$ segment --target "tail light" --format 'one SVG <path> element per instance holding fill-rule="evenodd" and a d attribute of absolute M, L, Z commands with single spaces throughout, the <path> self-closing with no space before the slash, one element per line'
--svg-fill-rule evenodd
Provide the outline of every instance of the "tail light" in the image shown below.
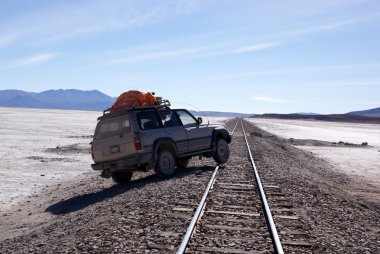
<path fill-rule="evenodd" d="M 135 136 L 134 138 L 134 142 L 135 150 L 142 150 L 142 146 L 140 137 L 139 136 Z"/>

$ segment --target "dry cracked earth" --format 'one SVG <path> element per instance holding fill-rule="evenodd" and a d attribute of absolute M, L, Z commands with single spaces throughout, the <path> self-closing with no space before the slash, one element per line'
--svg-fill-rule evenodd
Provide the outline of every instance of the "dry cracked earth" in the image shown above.
<path fill-rule="evenodd" d="M 116 185 L 109 179 L 101 179 L 95 171 L 87 173 L 76 179 L 44 188 L 40 193 L 31 195 L 22 202 L 0 215 L 0 253 L 175 253 L 175 248 L 171 251 L 161 249 L 153 244 L 165 229 L 161 222 L 167 218 L 180 200 L 192 203 L 199 201 L 213 171 L 215 164 L 212 160 L 194 158 L 188 169 L 179 170 L 174 176 L 168 179 L 159 179 L 151 172 L 135 172 L 131 183 L 126 186 Z M 380 205 L 361 198 L 352 190 L 372 192 L 379 195 L 379 191 L 358 180 L 338 172 L 327 162 L 297 148 L 290 143 L 258 128 L 246 122 L 245 126 L 260 176 L 264 184 L 269 183 L 279 186 L 289 205 L 298 217 L 304 232 L 304 239 L 311 245 L 284 249 L 289 253 L 380 253 L 380 227 L 379 223 L 380 213 Z M 238 128 L 232 144 L 230 145 L 232 161 L 248 160 L 247 151 L 239 142 L 243 142 L 242 133 Z M 185 232 L 187 228 L 182 225 L 179 231 Z M 55 148 L 66 153 L 67 149 Z M 228 123 L 231 127 L 236 122 L 232 121 Z"/>

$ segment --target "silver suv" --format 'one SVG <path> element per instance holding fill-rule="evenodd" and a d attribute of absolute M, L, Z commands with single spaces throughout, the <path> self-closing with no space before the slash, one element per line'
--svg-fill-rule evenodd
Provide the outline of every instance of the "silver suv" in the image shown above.
<path fill-rule="evenodd" d="M 218 164 L 227 162 L 230 154 L 228 145 L 231 141 L 231 136 L 226 127 L 222 125 L 208 124 L 202 124 L 202 118 L 196 119 L 187 109 L 171 109 L 167 106 L 153 106 L 140 108 L 128 109 L 111 113 L 106 113 L 98 119 L 98 123 L 95 130 L 94 137 L 91 147 L 93 160 L 92 169 L 102 171 L 102 177 L 112 177 L 116 183 L 126 183 L 130 181 L 133 171 L 139 170 L 146 171 L 152 169 L 161 177 L 171 176 L 175 171 L 176 167 L 181 168 L 187 167 L 189 160 L 194 156 L 213 157 Z"/>

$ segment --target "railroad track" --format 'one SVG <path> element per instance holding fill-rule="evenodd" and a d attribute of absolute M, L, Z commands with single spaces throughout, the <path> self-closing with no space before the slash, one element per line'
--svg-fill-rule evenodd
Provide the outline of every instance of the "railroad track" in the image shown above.
<path fill-rule="evenodd" d="M 172 253 L 234 253 L 238 254 L 255 253 L 284 253 L 269 204 L 265 193 L 269 194 L 271 204 L 274 204 L 276 221 L 280 222 L 283 235 L 290 232 L 283 229 L 292 226 L 300 228 L 299 220 L 292 212 L 281 193 L 281 188 L 273 183 L 268 183 L 264 187 L 258 174 L 247 136 L 251 134 L 245 132 L 243 121 L 237 120 L 232 131 L 236 139 L 244 139 L 244 142 L 234 142 L 235 150 L 246 150 L 250 160 L 237 156 L 232 156 L 226 166 L 216 166 L 200 202 L 193 199 L 176 201 L 171 213 L 167 217 L 171 219 L 165 222 L 162 236 L 166 238 L 164 244 L 151 244 L 149 248 Z M 293 235 L 285 242 L 286 246 L 311 247 L 304 241 L 294 241 Z M 183 228 L 186 224 L 187 229 L 185 234 Z"/>
<path fill-rule="evenodd" d="M 236 253 L 283 253 L 282 246 L 279 239 L 260 179 L 255 166 L 242 122 L 240 121 L 242 131 L 251 161 L 251 167 L 247 167 L 246 163 L 241 167 L 242 162 L 231 162 L 228 164 L 236 164 L 240 166 L 230 166 L 223 168 L 216 167 L 208 185 L 192 219 L 185 235 L 178 249 L 177 254 L 182 254 L 187 250 L 192 253 L 203 252 Z M 238 123 L 237 121 L 233 130 L 234 132 Z M 193 231 L 198 224 L 197 232 Z M 253 172 L 255 177 L 252 177 L 252 168 L 253 166 Z"/>

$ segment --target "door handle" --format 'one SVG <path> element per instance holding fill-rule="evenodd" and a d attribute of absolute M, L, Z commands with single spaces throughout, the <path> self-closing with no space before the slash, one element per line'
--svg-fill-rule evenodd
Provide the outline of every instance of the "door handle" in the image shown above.
<path fill-rule="evenodd" d="M 168 132 L 169 135 L 173 134 L 171 133 L 173 132 Z"/>

